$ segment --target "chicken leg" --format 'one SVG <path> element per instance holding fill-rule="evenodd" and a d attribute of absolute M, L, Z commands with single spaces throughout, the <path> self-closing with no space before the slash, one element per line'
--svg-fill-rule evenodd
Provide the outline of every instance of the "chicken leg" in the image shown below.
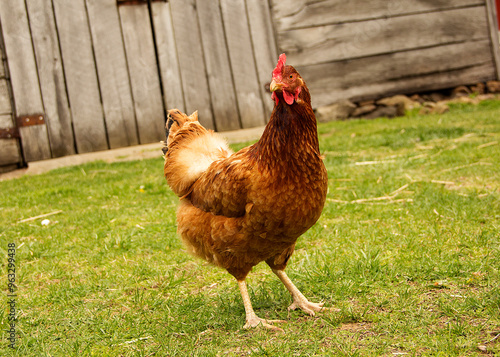
<path fill-rule="evenodd" d="M 246 323 L 243 327 L 246 329 L 259 326 L 260 325 L 266 328 L 272 329 L 272 330 L 284 332 L 284 330 L 278 327 L 272 325 L 269 323 L 278 322 L 286 322 L 282 320 L 268 320 L 260 318 L 256 315 L 253 309 L 248 292 L 247 287 L 245 280 L 238 280 L 239 289 L 241 293 L 246 314 Z"/>
<path fill-rule="evenodd" d="M 306 313 L 312 316 L 316 315 L 314 313 L 328 308 L 323 308 L 323 303 L 314 303 L 307 300 L 307 299 L 298 289 L 293 283 L 284 271 L 285 270 L 272 269 L 274 273 L 275 273 L 291 294 L 293 299 L 293 303 L 288 307 L 288 310 L 294 310 L 297 308 L 299 308 Z"/>

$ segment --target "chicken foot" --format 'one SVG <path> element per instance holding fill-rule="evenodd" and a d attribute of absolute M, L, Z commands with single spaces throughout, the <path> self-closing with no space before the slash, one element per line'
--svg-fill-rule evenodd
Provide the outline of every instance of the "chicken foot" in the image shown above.
<path fill-rule="evenodd" d="M 247 329 L 250 328 L 260 326 L 277 331 L 285 332 L 284 330 L 278 327 L 272 325 L 269 323 L 280 322 L 286 322 L 283 320 L 268 320 L 260 318 L 254 312 L 248 292 L 246 282 L 243 280 L 238 280 L 239 289 L 241 293 L 246 314 L 246 323 L 243 328 Z"/>
<path fill-rule="evenodd" d="M 323 303 L 314 303 L 307 300 L 307 299 L 298 289 L 283 270 L 273 269 L 273 271 L 278 277 L 285 286 L 292 296 L 293 302 L 288 308 L 288 310 L 294 310 L 299 308 L 303 311 L 311 316 L 315 316 L 315 312 L 318 312 L 322 310 L 331 310 L 323 307 Z"/>

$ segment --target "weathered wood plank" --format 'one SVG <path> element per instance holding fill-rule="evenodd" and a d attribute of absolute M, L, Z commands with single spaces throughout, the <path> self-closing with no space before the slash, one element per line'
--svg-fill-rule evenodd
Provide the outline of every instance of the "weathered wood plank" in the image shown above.
<path fill-rule="evenodd" d="M 278 33 L 279 32 L 294 29 L 339 23 L 356 22 L 365 20 L 385 18 L 408 14 L 425 13 L 469 6 L 484 5 L 484 0 L 428 0 L 424 1 L 406 0 L 380 1 L 350 0 L 351 1 L 328 0 L 323 1 L 311 0 L 292 0 L 288 1 L 272 0 L 272 9 Z"/>
<path fill-rule="evenodd" d="M 75 150 L 71 116 L 67 95 L 62 63 L 58 42 L 58 38 L 52 6 L 51 0 L 27 0 L 26 2 L 30 21 L 30 25 L 35 53 L 41 92 L 45 113 L 45 120 L 47 125 L 52 156 L 57 157 L 74 154 Z"/>
<path fill-rule="evenodd" d="M 486 0 L 486 7 L 489 31 L 492 46 L 491 47 L 491 51 L 493 56 L 496 69 L 496 79 L 500 79 L 500 59 L 499 38 L 497 14 L 497 11 L 500 11 L 500 9 L 496 9 L 495 0 Z"/>
<path fill-rule="evenodd" d="M 251 36 L 259 81 L 259 86 L 264 105 L 266 122 L 268 121 L 272 112 L 274 103 L 265 85 L 271 81 L 272 71 L 277 62 L 278 58 L 277 49 L 273 27 L 268 0 L 247 0 L 246 3 L 249 21 Z"/>
<path fill-rule="evenodd" d="M 15 123 L 11 114 L 0 114 L 0 128 L 12 128 L 16 127 Z"/>
<path fill-rule="evenodd" d="M 6 55 L 9 61 L 10 76 L 12 89 L 15 99 L 15 111 L 17 116 L 42 113 L 44 112 L 38 80 L 36 65 L 32 44 L 26 9 L 24 1 L 18 0 L 13 1 L 4 1 L 0 2 L 0 21 L 2 25 Z M 24 157 L 28 162 L 50 158 L 51 156 L 47 132 L 47 128 L 44 124 L 35 126 L 20 128 L 20 133 L 22 140 Z"/>
<path fill-rule="evenodd" d="M 351 58 L 356 58 L 439 45 L 448 43 L 468 41 L 482 39 L 489 37 L 488 25 L 486 19 L 484 6 L 450 10 L 440 12 L 388 18 L 352 23 L 322 26 L 289 31 L 279 34 L 279 40 L 280 48 L 286 53 L 290 63 L 298 66 L 315 64 Z"/>
<path fill-rule="evenodd" d="M 219 6 L 211 0 L 198 0 L 197 7 L 202 43 L 205 50 L 204 53 L 205 62 L 216 128 L 220 131 L 235 130 L 240 128 L 240 123 L 239 116 L 229 60 L 220 10 Z"/>
<path fill-rule="evenodd" d="M 84 0 L 74 0 L 70 1 L 60 0 L 54 0 L 53 3 L 58 31 L 68 93 L 73 122 L 77 152 L 82 153 L 108 149 L 103 113 L 100 96 L 89 28 Z"/>
<path fill-rule="evenodd" d="M 151 5 L 157 51 L 164 96 L 164 102 L 165 108 L 177 108 L 184 112 L 185 108 L 179 64 L 177 54 L 170 8 L 169 3 L 163 2 L 153 2 Z"/>
<path fill-rule="evenodd" d="M 313 107 L 317 107 L 335 102 L 341 99 L 363 100 L 376 98 L 396 93 L 405 93 L 441 89 L 466 84 L 489 80 L 495 78 L 495 71 L 491 58 L 483 56 L 490 46 L 489 39 L 481 41 L 447 45 L 432 48 L 388 54 L 373 57 L 300 67 L 296 68 L 307 83 L 311 93 Z M 387 69 L 390 62 L 390 70 Z M 462 55 L 467 52 L 467 56 Z"/>
<path fill-rule="evenodd" d="M 20 154 L 19 140 L 14 138 L 12 139 L 0 139 L 0 166 L 15 164 L 22 162 L 21 152 Z M 12 128 L 16 126 L 13 123 L 12 115 L 0 115 L 0 129 Z"/>
<path fill-rule="evenodd" d="M 8 88 L 8 84 L 7 79 L 3 78 L 4 79 L 0 79 L 0 115 L 5 114 L 12 114 L 12 108 L 10 98 L 10 94 Z"/>
<path fill-rule="evenodd" d="M 121 33 L 117 6 L 115 0 L 87 0 L 87 6 L 92 37 L 97 70 L 99 81 L 109 144 L 111 149 L 126 146 L 138 145 L 137 129 L 135 114 L 131 91 L 123 40 Z"/>
<path fill-rule="evenodd" d="M 139 140 L 141 144 L 150 143 L 164 139 L 164 125 L 165 117 L 155 53 L 153 39 L 152 31 L 148 8 L 146 4 L 142 5 L 130 6 L 120 6 L 119 10 L 127 57 L 133 97 L 137 120 L 139 136 Z"/>
<path fill-rule="evenodd" d="M 170 2 L 177 52 L 179 60 L 186 110 L 188 113 L 198 110 L 200 123 L 211 130 L 215 128 L 209 93 L 209 89 L 203 57 L 203 53 L 197 17 L 195 0 L 171 0 Z"/>
<path fill-rule="evenodd" d="M 5 46 L 3 42 L 3 38 L 4 37 L 0 36 L 0 78 L 6 78 L 7 74 L 6 73 L 6 63 Z M 1 3 L 0 5 L 1 7 Z M 1 22 L 0 24 L 1 26 Z"/>
<path fill-rule="evenodd" d="M 259 126 L 265 124 L 265 114 L 259 86 L 258 76 L 254 59 L 252 45 L 249 32 L 249 27 L 244 0 L 221 0 L 221 7 L 229 54 L 232 72 L 234 80 L 242 127 L 247 128 Z"/>

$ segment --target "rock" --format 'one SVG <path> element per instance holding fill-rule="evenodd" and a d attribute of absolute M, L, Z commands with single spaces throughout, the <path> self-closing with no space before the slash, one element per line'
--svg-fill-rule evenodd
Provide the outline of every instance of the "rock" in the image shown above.
<path fill-rule="evenodd" d="M 353 116 L 351 117 L 359 117 L 372 112 L 376 109 L 377 109 L 377 106 L 373 104 L 367 104 L 365 105 L 360 106 L 356 108 L 355 108 L 351 115 Z"/>
<path fill-rule="evenodd" d="M 379 106 L 379 107 L 370 113 L 361 117 L 368 119 L 373 119 L 381 117 L 392 118 L 396 117 L 398 115 L 398 111 L 396 107 L 394 106 Z"/>
<path fill-rule="evenodd" d="M 500 93 L 500 81 L 488 81 L 486 84 L 486 86 L 488 90 L 488 92 L 493 93 Z"/>
<path fill-rule="evenodd" d="M 420 103 L 411 99 L 405 95 L 394 95 L 396 96 L 384 98 L 377 101 L 377 104 L 387 106 L 396 106 L 401 104 L 401 102 L 406 110 L 410 110 L 416 107 L 420 107 Z"/>
<path fill-rule="evenodd" d="M 362 101 L 358 103 L 358 106 L 362 107 L 364 106 L 373 105 L 375 104 L 375 100 L 365 100 L 367 101 Z"/>
<path fill-rule="evenodd" d="M 434 102 L 438 102 L 444 100 L 446 98 L 444 94 L 438 92 L 434 92 L 429 94 L 429 99 L 433 101 Z"/>
<path fill-rule="evenodd" d="M 327 121 L 346 119 L 351 116 L 352 112 L 353 112 L 357 106 L 348 100 L 342 100 L 338 102 L 330 105 L 317 108 L 316 113 L 316 117 L 319 122 L 329 122 Z"/>
<path fill-rule="evenodd" d="M 417 107 L 420 107 L 420 103 L 417 102 L 404 95 L 396 95 L 396 96 L 384 98 L 377 101 L 377 105 L 392 106 L 397 107 L 397 116 L 404 116 L 407 110 L 410 110 Z"/>
<path fill-rule="evenodd" d="M 422 104 L 426 101 L 420 96 L 421 95 L 415 94 L 410 97 L 411 100 L 420 104 Z"/>
<path fill-rule="evenodd" d="M 496 99 L 497 97 L 493 94 L 489 93 L 491 94 L 481 94 L 476 97 L 479 101 L 488 100 Z"/>
<path fill-rule="evenodd" d="M 449 108 L 445 101 L 441 101 L 436 103 L 432 102 L 425 102 L 419 112 L 420 115 L 433 114 L 442 114 L 450 110 L 449 109 Z"/>
<path fill-rule="evenodd" d="M 479 103 L 480 101 L 481 100 L 476 97 L 472 98 L 468 96 L 461 96 L 463 97 L 459 97 L 449 100 L 448 103 L 460 103 L 471 104 L 475 105 Z"/>
<path fill-rule="evenodd" d="M 457 87 L 452 90 L 452 94 L 451 97 L 453 98 L 463 96 L 469 96 L 467 95 L 471 94 L 471 90 L 467 87 L 462 85 Z"/>
<path fill-rule="evenodd" d="M 449 111 L 449 107 L 446 103 L 442 102 L 437 102 L 432 111 L 430 112 L 436 114 L 441 114 L 445 113 Z"/>
<path fill-rule="evenodd" d="M 484 83 L 477 83 L 477 84 L 470 87 L 473 93 L 480 94 L 484 94 L 485 92 L 486 87 Z"/>

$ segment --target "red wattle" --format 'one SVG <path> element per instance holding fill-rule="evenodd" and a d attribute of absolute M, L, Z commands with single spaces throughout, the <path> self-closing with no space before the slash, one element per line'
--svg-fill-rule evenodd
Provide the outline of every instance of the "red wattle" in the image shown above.
<path fill-rule="evenodd" d="M 292 105 L 294 101 L 294 95 L 287 92 L 288 91 L 283 90 L 283 96 L 285 101 L 288 105 Z"/>
<path fill-rule="evenodd" d="M 276 105 L 279 103 L 279 99 L 275 93 L 274 91 L 271 96 L 271 100 L 272 99 L 274 100 Z"/>

